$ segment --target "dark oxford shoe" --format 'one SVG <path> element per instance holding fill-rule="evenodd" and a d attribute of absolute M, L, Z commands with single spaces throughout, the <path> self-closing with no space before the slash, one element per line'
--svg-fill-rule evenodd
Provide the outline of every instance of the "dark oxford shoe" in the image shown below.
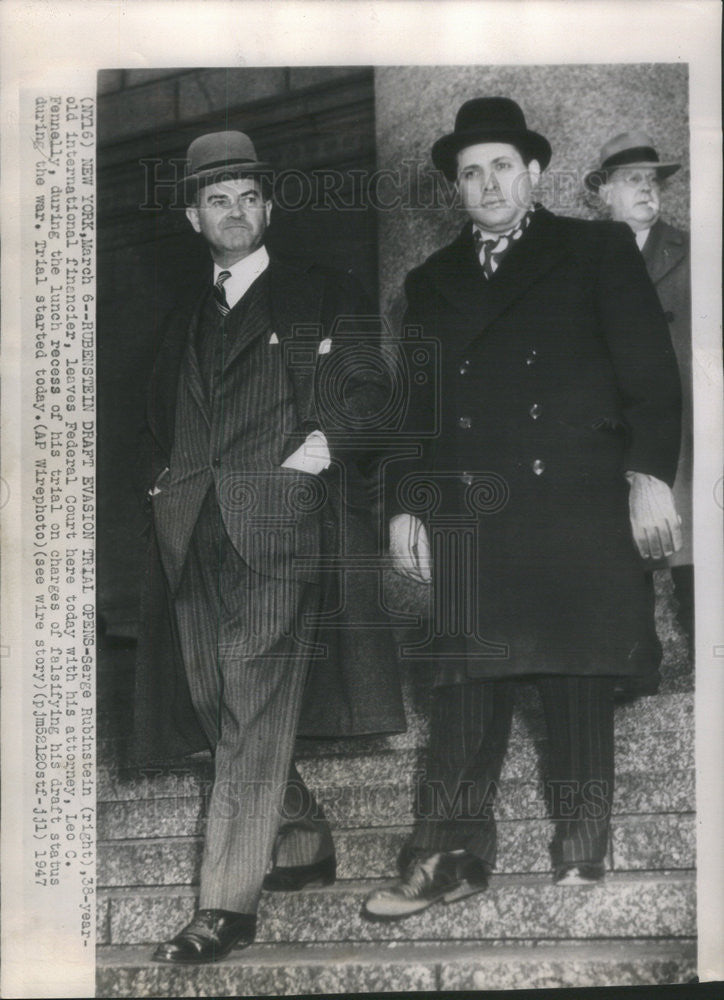
<path fill-rule="evenodd" d="M 307 887 L 317 888 L 333 884 L 336 877 L 336 857 L 332 855 L 313 864 L 301 866 L 285 867 L 275 866 L 265 877 L 263 883 L 263 889 L 267 891 L 284 892 L 295 892 Z"/>
<path fill-rule="evenodd" d="M 256 928 L 256 915 L 218 909 L 200 909 L 191 921 L 176 937 L 159 945 L 151 958 L 155 961 L 182 964 L 190 964 L 214 962 L 226 956 L 235 945 L 247 946 L 253 942 Z"/>

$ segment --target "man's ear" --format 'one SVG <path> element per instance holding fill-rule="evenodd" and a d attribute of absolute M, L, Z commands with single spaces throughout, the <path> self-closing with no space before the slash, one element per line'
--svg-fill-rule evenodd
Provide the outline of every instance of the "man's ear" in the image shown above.
<path fill-rule="evenodd" d="M 191 206 L 186 208 L 186 216 L 193 228 L 198 233 L 202 232 L 199 220 L 199 214 L 197 206 Z"/>
<path fill-rule="evenodd" d="M 531 159 L 527 167 L 530 177 L 532 186 L 534 187 L 538 184 L 542 171 L 539 162 L 535 159 Z"/>
<path fill-rule="evenodd" d="M 267 227 L 269 225 L 272 208 L 272 201 L 270 200 L 265 203 L 265 213 Z"/>
<path fill-rule="evenodd" d="M 609 183 L 602 183 L 598 189 L 598 196 L 602 204 L 610 208 L 612 195 L 611 186 Z"/>

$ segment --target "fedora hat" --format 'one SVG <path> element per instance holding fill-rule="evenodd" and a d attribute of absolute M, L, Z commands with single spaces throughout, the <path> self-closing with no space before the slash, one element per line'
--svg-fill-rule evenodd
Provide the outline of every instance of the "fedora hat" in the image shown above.
<path fill-rule="evenodd" d="M 608 141 L 602 148 L 599 155 L 599 165 L 584 174 L 583 183 L 591 192 L 597 192 L 600 185 L 607 182 L 611 173 L 616 169 L 622 167 L 651 167 L 656 169 L 660 181 L 677 171 L 682 164 L 674 162 L 661 162 L 652 139 L 645 131 L 633 130 L 618 135 Z"/>
<path fill-rule="evenodd" d="M 271 165 L 259 160 L 253 142 L 245 133 L 238 131 L 222 131 L 202 135 L 194 139 L 188 147 L 184 177 L 180 181 L 186 202 L 193 200 L 200 189 L 209 184 L 249 175 L 260 174 L 270 175 L 272 171 Z"/>
<path fill-rule="evenodd" d="M 552 155 L 550 144 L 542 135 L 528 129 L 523 112 L 517 103 L 507 97 L 487 97 L 468 100 L 460 108 L 456 116 L 454 131 L 435 141 L 431 152 L 433 163 L 452 182 L 457 174 L 456 155 L 461 149 L 474 144 L 486 142 L 504 142 L 515 146 L 524 157 L 537 160 L 543 170 L 549 164 Z"/>

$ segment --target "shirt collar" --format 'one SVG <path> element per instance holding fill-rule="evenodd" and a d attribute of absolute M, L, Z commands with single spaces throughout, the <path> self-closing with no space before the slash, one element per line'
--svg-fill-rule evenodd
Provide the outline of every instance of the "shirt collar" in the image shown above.
<path fill-rule="evenodd" d="M 518 230 L 527 228 L 533 211 L 532 206 L 521 219 L 507 231 L 495 233 L 487 231 L 476 222 L 473 223 L 473 230 L 478 232 L 482 241 L 492 241 L 496 242 L 503 237 L 509 235 Z"/>
<path fill-rule="evenodd" d="M 652 229 L 648 228 L 635 232 L 635 239 L 640 251 L 642 251 Z"/>
<path fill-rule="evenodd" d="M 225 282 L 223 288 L 229 308 L 233 307 L 245 293 L 251 285 L 263 272 L 269 266 L 269 257 L 266 247 L 262 245 L 252 253 L 226 268 L 214 263 L 213 280 L 215 284 L 221 271 L 228 271 L 231 275 Z"/>

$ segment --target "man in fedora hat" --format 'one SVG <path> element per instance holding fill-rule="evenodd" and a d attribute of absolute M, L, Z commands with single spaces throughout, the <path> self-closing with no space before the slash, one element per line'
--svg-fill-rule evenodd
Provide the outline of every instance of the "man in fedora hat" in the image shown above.
<path fill-rule="evenodd" d="M 212 259 L 198 286 L 179 298 L 158 351 L 148 398 L 149 488 L 153 527 L 143 602 L 145 625 L 139 644 L 136 717 L 137 757 L 146 762 L 210 747 L 214 754 L 215 777 L 207 815 L 198 912 L 185 928 L 155 950 L 155 960 L 176 963 L 210 962 L 253 940 L 260 890 L 287 891 L 335 881 L 335 855 L 328 824 L 294 768 L 292 753 L 297 733 L 330 736 L 403 730 L 404 716 L 391 634 L 383 629 L 348 629 L 344 595 L 354 586 L 354 621 L 374 619 L 376 580 L 353 572 L 325 570 L 321 563 L 375 553 L 377 540 L 367 513 L 368 462 L 359 435 L 385 407 L 390 388 L 373 362 L 379 328 L 364 336 L 370 313 L 352 277 L 302 260 L 286 260 L 268 250 L 265 241 L 272 211 L 270 171 L 244 133 L 228 131 L 204 135 L 191 142 L 182 187 L 191 226 L 206 242 Z M 363 350 L 366 364 L 354 366 L 355 350 Z M 337 368 L 344 380 L 343 391 L 334 391 Z"/>
<path fill-rule="evenodd" d="M 453 130 L 432 147 L 432 161 L 456 187 L 468 218 L 458 237 L 407 275 L 405 326 L 440 341 L 440 367 L 415 380 L 405 433 L 419 436 L 419 458 L 392 465 L 386 485 L 391 554 L 399 572 L 433 584 L 436 607 L 435 668 L 427 768 L 418 789 L 416 825 L 400 856 L 401 881 L 368 897 L 365 912 L 374 919 L 396 919 L 485 889 L 496 858 L 496 831 L 492 808 L 509 734 L 517 681 L 533 681 L 540 692 L 548 732 L 547 793 L 555 829 L 551 850 L 555 882 L 566 885 L 597 882 L 604 874 L 613 788 L 613 701 L 615 688 L 655 690 L 661 649 L 654 630 L 652 590 L 640 563 L 636 545 L 649 557 L 668 555 L 680 545 L 680 530 L 671 495 L 679 442 L 679 380 L 666 322 L 629 228 L 556 216 L 533 201 L 536 183 L 552 157 L 545 137 L 529 129 L 519 105 L 505 97 L 472 99 L 460 107 Z M 440 401 L 439 432 L 426 441 L 419 431 L 436 397 Z M 419 514 L 425 496 L 433 497 L 429 517 Z"/>
<path fill-rule="evenodd" d="M 642 131 L 634 130 L 614 136 L 601 149 L 598 166 L 584 174 L 584 184 L 588 191 L 598 196 L 600 204 L 612 219 L 627 223 L 632 230 L 666 316 L 682 379 L 682 423 L 680 457 L 673 491 L 677 509 L 682 518 L 682 548 L 668 559 L 678 605 L 677 619 L 691 642 L 694 629 L 693 528 L 692 478 L 693 474 L 693 410 L 689 234 L 663 221 L 661 217 L 661 192 L 663 182 L 681 168 L 678 162 L 662 162 L 650 136 Z"/>

